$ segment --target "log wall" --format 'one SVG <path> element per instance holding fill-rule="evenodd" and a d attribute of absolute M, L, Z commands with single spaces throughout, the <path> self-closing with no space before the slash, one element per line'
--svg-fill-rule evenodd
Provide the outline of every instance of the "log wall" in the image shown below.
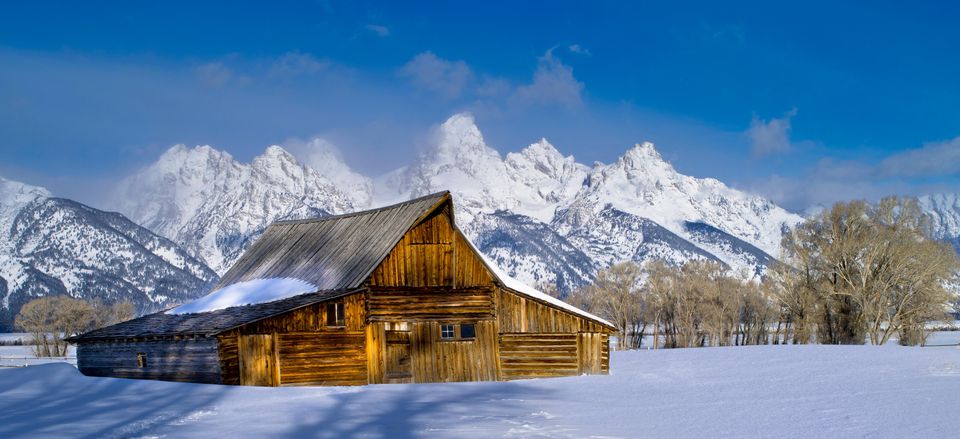
<path fill-rule="evenodd" d="M 500 334 L 500 341 L 499 346 L 502 378 L 506 380 L 532 378 L 568 376 L 577 375 L 581 369 L 578 363 L 578 335 L 566 333 L 544 334 L 522 333 Z"/>
<path fill-rule="evenodd" d="M 610 330 L 595 322 L 528 297 L 520 295 L 504 289 L 497 289 L 496 294 L 496 312 L 502 333 L 548 333 L 609 332 Z"/>
<path fill-rule="evenodd" d="M 278 340 L 280 371 L 280 385 L 359 385 L 368 384 L 364 332 L 323 333 L 310 332 L 308 333 L 290 333 L 278 334 Z"/>
<path fill-rule="evenodd" d="M 434 321 L 412 322 L 403 330 L 386 329 L 390 323 L 384 322 L 372 322 L 367 332 L 369 365 L 368 374 L 371 383 L 399 382 L 418 382 L 491 381 L 499 379 L 498 346 L 495 320 L 446 321 Z M 439 326 L 443 323 L 473 323 L 476 329 L 476 338 L 469 340 L 441 340 Z M 409 365 L 403 365 L 403 358 L 409 358 Z M 403 371 L 409 371 L 409 377 L 404 376 Z"/>
<path fill-rule="evenodd" d="M 279 385 L 299 385 L 326 382 L 337 382 L 341 384 L 365 384 L 366 378 L 360 383 L 355 374 L 347 377 L 330 362 L 319 361 L 316 370 L 308 373 L 304 369 L 304 358 L 318 359 L 324 355 L 343 355 L 352 359 L 356 351 L 344 348 L 343 340 L 351 339 L 350 343 L 360 346 L 360 352 L 365 352 L 363 336 L 366 325 L 366 295 L 361 291 L 332 301 L 344 301 L 345 327 L 326 326 L 326 302 L 315 304 L 273 317 L 248 324 L 222 334 L 218 336 L 220 348 L 218 361 L 223 384 L 241 384 L 238 351 L 238 337 L 259 334 L 276 334 L 275 341 L 277 348 L 276 354 L 279 365 Z M 366 360 L 364 355 L 363 361 L 354 368 L 353 372 L 366 373 Z M 299 340 L 304 344 L 298 347 L 292 340 Z"/>
<path fill-rule="evenodd" d="M 84 375 L 95 376 L 207 383 L 220 383 L 220 368 L 218 358 L 218 344 L 216 338 L 176 339 L 113 342 L 102 342 L 80 343 L 77 348 L 78 368 Z M 146 367 L 139 367 L 137 357 L 138 352 L 146 355 Z"/>
<path fill-rule="evenodd" d="M 494 315 L 494 291 L 493 287 L 452 289 L 448 288 L 406 288 L 402 287 L 382 288 L 371 287 L 367 304 L 368 321 L 410 321 L 456 319 L 491 319 Z"/>

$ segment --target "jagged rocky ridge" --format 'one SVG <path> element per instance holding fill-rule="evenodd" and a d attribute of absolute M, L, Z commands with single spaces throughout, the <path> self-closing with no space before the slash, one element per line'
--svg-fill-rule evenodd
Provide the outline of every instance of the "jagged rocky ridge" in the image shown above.
<path fill-rule="evenodd" d="M 545 139 L 504 157 L 487 145 L 470 114 L 456 114 L 435 129 L 430 147 L 410 165 L 373 180 L 352 171 L 318 140 L 308 167 L 279 146 L 272 146 L 249 164 L 239 163 L 228 154 L 209 147 L 173 147 L 152 164 L 126 180 L 118 193 L 115 206 L 134 220 L 177 243 L 222 274 L 270 222 L 281 219 L 350 212 L 449 189 L 456 198 L 458 223 L 480 248 L 513 275 L 529 283 L 552 282 L 564 292 L 590 281 L 597 270 L 620 260 L 644 261 L 655 257 L 677 265 L 691 259 L 714 259 L 747 277 L 759 276 L 778 251 L 781 231 L 802 219 L 764 199 L 732 189 L 715 179 L 699 179 L 680 174 L 648 143 L 638 144 L 613 163 L 587 166 L 561 153 Z"/>
<path fill-rule="evenodd" d="M 0 178 L 0 312 L 0 331 L 12 329 L 13 317 L 24 303 L 36 297 L 50 295 L 68 295 L 89 299 L 99 299 L 109 303 L 129 299 L 141 313 L 194 298 L 218 278 L 216 273 L 172 242 L 132 222 L 121 214 L 101 211 L 70 200 L 53 197 L 44 189 Z"/>

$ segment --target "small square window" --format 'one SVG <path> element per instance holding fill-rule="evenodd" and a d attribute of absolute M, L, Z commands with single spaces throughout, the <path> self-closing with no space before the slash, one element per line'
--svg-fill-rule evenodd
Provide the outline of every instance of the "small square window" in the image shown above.
<path fill-rule="evenodd" d="M 326 304 L 326 326 L 345 326 L 345 310 L 343 302 L 334 302 Z"/>
<path fill-rule="evenodd" d="M 472 339 L 476 337 L 475 324 L 460 324 L 460 339 Z"/>
<path fill-rule="evenodd" d="M 441 339 L 455 339 L 456 335 L 455 334 L 455 325 L 451 324 L 441 324 Z"/>
<path fill-rule="evenodd" d="M 147 355 L 144 353 L 137 353 L 137 367 L 139 368 L 143 368 L 147 367 Z"/>

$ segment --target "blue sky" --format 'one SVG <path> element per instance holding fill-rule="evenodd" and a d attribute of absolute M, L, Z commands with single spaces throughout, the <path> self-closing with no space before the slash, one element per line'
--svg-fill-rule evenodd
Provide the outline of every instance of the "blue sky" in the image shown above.
<path fill-rule="evenodd" d="M 719 178 L 733 186 L 762 194 L 794 210 L 841 199 L 960 190 L 960 56 L 960 26 L 955 26 L 956 8 L 947 2 L 881 3 L 813 2 L 773 5 L 768 2 L 597 2 L 419 3 L 273 2 L 267 3 L 119 2 L 35 2 L 5 4 L 0 19 L 0 160 L 1 176 L 50 187 L 57 194 L 98 205 L 102 194 L 120 178 L 149 163 L 174 143 L 209 144 L 247 161 L 269 145 L 320 136 L 337 145 L 349 165 L 366 174 L 380 174 L 405 163 L 423 146 L 430 128 L 457 111 L 472 111 L 489 143 L 505 154 L 544 137 L 583 163 L 613 161 L 634 143 L 650 139 L 682 173 Z"/>

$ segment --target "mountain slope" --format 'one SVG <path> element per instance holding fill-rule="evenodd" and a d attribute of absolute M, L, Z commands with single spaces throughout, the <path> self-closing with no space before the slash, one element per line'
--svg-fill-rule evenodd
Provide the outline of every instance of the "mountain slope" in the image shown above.
<path fill-rule="evenodd" d="M 960 253 L 960 194 L 935 194 L 931 195 L 926 195 L 918 198 L 919 204 L 930 221 L 931 229 L 934 238 L 948 242 L 952 244 L 956 250 Z"/>
<path fill-rule="evenodd" d="M 0 243 L 0 290 L 3 316 L 0 329 L 10 329 L 12 318 L 24 303 L 35 297 L 47 295 L 66 295 L 112 302 L 126 300 L 133 302 L 139 313 L 198 297 L 217 277 L 213 271 L 168 240 L 158 236 L 117 213 L 104 212 L 70 200 L 52 197 L 46 190 L 0 178 Z"/>
<path fill-rule="evenodd" d="M 344 165 L 332 162 L 333 156 L 325 157 L 328 176 L 300 163 L 290 154 L 279 146 L 272 146 L 248 164 L 240 163 L 227 153 L 205 146 L 190 149 L 178 144 L 166 152 L 156 162 L 125 180 L 115 196 L 118 209 L 140 224 L 172 240 L 222 274 L 272 221 L 335 214 L 358 210 L 369 206 L 373 183 L 364 177 L 354 174 Z"/>

